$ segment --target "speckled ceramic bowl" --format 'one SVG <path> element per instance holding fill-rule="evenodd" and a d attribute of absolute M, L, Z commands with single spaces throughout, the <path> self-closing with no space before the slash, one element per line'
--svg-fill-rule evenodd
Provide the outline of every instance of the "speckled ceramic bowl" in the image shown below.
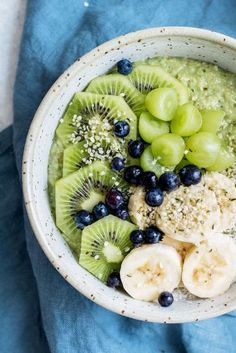
<path fill-rule="evenodd" d="M 217 64 L 221 67 L 230 71 L 236 71 L 236 40 L 220 34 L 200 29 L 182 27 L 167 27 L 150 29 L 128 34 L 110 41 L 96 48 L 86 55 L 76 61 L 55 83 L 46 95 L 37 111 L 30 128 L 25 148 L 23 163 L 23 183 L 25 202 L 30 221 L 37 239 L 46 255 L 54 266 L 67 281 L 79 291 L 90 299 L 110 310 L 129 317 L 151 322 L 170 323 L 196 321 L 220 315 L 236 308 L 236 284 L 233 285 L 227 293 L 212 300 L 177 300 L 170 308 L 162 308 L 157 304 L 138 301 L 133 299 L 124 293 L 110 289 L 79 266 L 55 225 L 50 210 L 47 192 L 47 172 L 49 152 L 58 122 L 66 106 L 74 93 L 83 89 L 91 79 L 106 72 L 119 60 L 125 57 L 133 61 L 156 56 L 176 56 L 201 60 Z"/>

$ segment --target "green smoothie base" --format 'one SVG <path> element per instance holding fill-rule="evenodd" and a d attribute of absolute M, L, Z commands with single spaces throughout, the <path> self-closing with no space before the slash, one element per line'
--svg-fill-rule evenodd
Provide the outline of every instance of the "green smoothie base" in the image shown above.
<path fill-rule="evenodd" d="M 235 135 L 236 113 L 236 74 L 224 71 L 215 65 L 203 62 L 182 58 L 158 57 L 156 58 L 148 59 L 144 62 L 150 65 L 159 65 L 169 73 L 180 81 L 189 88 L 190 99 L 200 110 L 205 109 L 222 109 L 226 114 L 219 135 L 234 152 L 236 152 Z M 49 198 L 53 213 L 55 209 L 55 199 L 54 186 L 56 181 L 62 177 L 63 146 L 58 139 L 54 139 L 50 152 L 48 172 L 48 190 Z M 226 172 L 228 176 L 235 177 L 236 173 L 235 165 Z"/>
<path fill-rule="evenodd" d="M 55 182 L 62 177 L 63 152 L 63 146 L 59 139 L 54 139 L 54 141 L 51 148 L 49 157 L 48 174 L 48 190 L 49 200 L 53 214 L 54 216 L 55 214 Z"/>

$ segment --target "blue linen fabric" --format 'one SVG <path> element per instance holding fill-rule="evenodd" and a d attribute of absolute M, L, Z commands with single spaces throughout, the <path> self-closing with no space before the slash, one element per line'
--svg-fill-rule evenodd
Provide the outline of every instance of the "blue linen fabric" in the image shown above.
<path fill-rule="evenodd" d="M 16 81 L 14 99 L 14 126 L 0 133 L 0 235 L 1 239 L 0 258 L 0 353 L 125 353 L 132 351 L 139 353 L 236 353 L 236 336 L 235 313 L 205 321 L 180 325 L 166 325 L 146 323 L 125 318 L 101 308 L 78 293 L 59 275 L 46 258 L 33 235 L 22 205 L 22 196 L 20 182 L 21 161 L 24 143 L 29 126 L 37 107 L 50 86 L 63 71 L 80 56 L 107 40 L 127 32 L 150 27 L 176 25 L 203 27 L 236 36 L 236 5 L 234 0 L 200 0 L 196 1 L 172 0 L 89 0 L 85 2 L 81 0 L 29 0 Z"/>

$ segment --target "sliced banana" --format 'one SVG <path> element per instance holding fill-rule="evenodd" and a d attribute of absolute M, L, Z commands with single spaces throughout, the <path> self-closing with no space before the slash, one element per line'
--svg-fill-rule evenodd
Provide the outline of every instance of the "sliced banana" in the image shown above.
<path fill-rule="evenodd" d="M 170 236 L 165 235 L 162 240 L 161 243 L 167 245 L 174 247 L 181 257 L 183 261 L 186 255 L 186 254 L 193 245 L 193 244 L 185 242 L 179 241 L 169 237 Z"/>
<path fill-rule="evenodd" d="M 159 207 L 153 208 L 147 205 L 145 201 L 145 190 L 141 187 L 136 188 L 129 202 L 129 209 L 132 221 L 137 224 L 140 229 L 144 229 L 150 225 L 155 223 L 160 229 L 170 237 L 179 241 L 197 244 L 209 236 L 213 232 L 220 231 L 226 231 L 229 233 L 231 229 L 236 228 L 236 189 L 234 181 L 222 174 L 217 172 L 207 172 L 203 177 L 201 183 L 189 187 L 181 186 L 170 194 L 166 194 L 163 204 Z"/>
<path fill-rule="evenodd" d="M 141 187 L 137 187 L 131 197 L 130 197 L 128 206 L 131 219 L 140 229 L 144 229 L 150 225 L 151 224 L 155 224 L 155 209 L 147 205 L 145 201 L 145 193 L 143 188 Z"/>
<path fill-rule="evenodd" d="M 216 197 L 218 204 L 220 208 L 220 226 L 219 230 L 224 231 L 235 227 L 236 223 L 236 189 L 234 181 L 226 176 L 220 173 L 216 172 L 212 172 L 210 173 L 206 173 L 202 179 L 203 184 L 210 190 L 213 191 Z"/>
<path fill-rule="evenodd" d="M 220 233 L 214 234 L 207 240 L 189 250 L 185 258 L 183 267 L 182 280 L 184 285 L 190 293 L 202 298 L 211 298 L 220 295 L 227 291 L 235 278 L 236 272 L 236 246 L 233 240 L 229 237 Z"/>
<path fill-rule="evenodd" d="M 156 224 L 165 234 L 174 239 L 185 242 L 196 244 L 205 239 L 211 232 L 215 231 L 219 228 L 220 214 L 220 209 L 215 194 L 205 186 L 200 183 L 189 187 L 181 186 L 176 190 L 166 195 L 163 203 L 160 207 L 156 208 Z"/>
<path fill-rule="evenodd" d="M 133 298 L 146 301 L 153 301 L 158 298 L 159 294 L 164 291 L 172 292 L 178 285 L 181 279 L 182 265 L 181 257 L 173 247 L 159 243 L 152 245 L 145 245 L 135 249 L 126 257 L 122 263 L 120 273 L 122 283 L 124 288 Z"/>

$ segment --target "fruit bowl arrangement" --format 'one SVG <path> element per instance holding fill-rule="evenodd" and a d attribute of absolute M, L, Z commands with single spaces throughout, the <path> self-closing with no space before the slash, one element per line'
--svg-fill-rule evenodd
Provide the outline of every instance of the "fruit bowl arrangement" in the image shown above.
<path fill-rule="evenodd" d="M 32 194 L 32 185 L 34 185 L 33 199 L 40 203 L 41 208 L 47 197 L 48 209 L 45 226 L 50 225 L 51 231 L 46 233 L 47 246 L 41 236 L 43 219 L 38 223 L 38 214 L 30 201 L 30 216 L 35 230 L 41 229 L 39 238 L 48 256 L 55 262 L 55 254 L 63 250 L 62 260 L 57 268 L 74 286 L 100 304 L 128 316 L 153 321 L 182 322 L 214 315 L 211 302 L 221 303 L 222 298 L 235 299 L 234 292 L 236 244 L 234 237 L 236 224 L 234 217 L 236 206 L 234 129 L 236 75 L 219 68 L 216 64 L 165 55 L 154 56 L 151 49 L 156 42 L 147 37 L 139 39 L 133 34 L 137 50 L 142 44 L 146 54 L 136 58 L 132 54 L 132 35 L 127 36 L 131 41 L 119 55 L 113 55 L 114 48 L 109 52 L 111 64 L 106 63 L 99 73 L 89 72 L 86 56 L 77 73 L 70 68 L 66 76 L 72 75 L 72 83 L 66 84 L 57 102 L 62 98 L 63 104 L 54 118 L 50 130 L 50 139 L 45 140 L 48 159 L 43 156 L 43 168 L 49 169 L 43 179 L 45 193 L 39 196 L 33 178 L 25 180 L 26 195 Z M 163 50 L 173 42 L 177 49 L 178 39 L 170 36 L 171 28 L 168 36 L 157 30 L 156 35 L 164 38 Z M 92 54 L 88 54 L 95 67 L 102 66 L 100 49 L 98 58 L 92 59 Z M 186 313 L 194 309 L 191 317 L 181 318 L 181 309 L 184 304 Z M 24 163 L 29 168 L 26 160 L 30 154 L 26 147 Z M 197 48 L 198 40 L 193 38 L 193 48 Z M 43 104 L 53 111 L 50 101 Z M 31 149 L 31 156 L 36 154 L 35 147 Z M 200 304 L 206 314 L 198 311 Z M 33 172 L 28 168 L 28 178 Z M 54 238 L 57 243 L 52 245 Z"/>

